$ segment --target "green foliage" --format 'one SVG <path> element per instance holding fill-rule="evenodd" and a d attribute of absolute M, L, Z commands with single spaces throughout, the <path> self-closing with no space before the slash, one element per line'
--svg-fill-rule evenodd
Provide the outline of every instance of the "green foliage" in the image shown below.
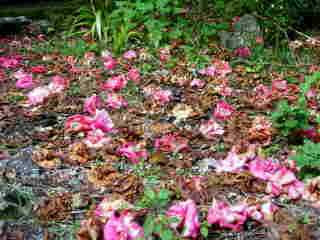
<path fill-rule="evenodd" d="M 178 239 L 174 232 L 169 228 L 169 224 L 177 222 L 177 218 L 169 218 L 167 217 L 163 214 L 158 215 L 148 214 L 146 218 L 143 226 L 145 235 L 146 238 L 151 237 L 155 234 L 159 236 L 161 240 L 178 240 Z"/>
<path fill-rule="evenodd" d="M 318 83 L 320 79 L 320 72 L 317 72 L 312 75 L 305 77 L 305 81 L 299 85 L 300 91 L 300 95 L 296 104 L 294 105 L 289 105 L 287 101 L 281 101 L 278 105 L 276 111 L 272 113 L 272 119 L 275 127 L 279 129 L 282 135 L 287 136 L 296 131 L 307 128 L 309 126 L 308 122 L 310 115 L 310 111 L 308 110 L 307 101 L 305 95 L 309 91 L 311 87 Z"/>
<path fill-rule="evenodd" d="M 157 209 L 159 210 L 160 209 L 165 207 L 170 202 L 171 192 L 165 189 L 160 189 L 159 193 L 151 189 L 147 189 L 147 191 L 146 189 L 142 198 L 138 203 L 138 207 L 142 208 Z"/>
<path fill-rule="evenodd" d="M 314 143 L 310 141 L 306 141 L 303 146 L 299 147 L 297 153 L 292 159 L 296 161 L 298 166 L 301 167 L 301 174 L 302 178 L 318 176 L 320 173 L 320 143 Z"/>
<path fill-rule="evenodd" d="M 287 136 L 293 133 L 297 130 L 304 129 L 308 126 L 308 123 L 309 113 L 305 107 L 293 105 L 289 105 L 287 101 L 281 101 L 278 105 L 276 111 L 272 113 L 272 120 L 274 124 L 275 127 L 279 129 L 282 135 Z"/>

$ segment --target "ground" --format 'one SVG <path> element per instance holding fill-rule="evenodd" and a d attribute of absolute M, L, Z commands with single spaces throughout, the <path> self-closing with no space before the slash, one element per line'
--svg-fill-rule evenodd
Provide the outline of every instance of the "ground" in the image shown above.
<path fill-rule="evenodd" d="M 192 199 L 201 213 L 200 218 L 204 221 L 214 199 L 234 205 L 243 201 L 249 206 L 258 206 L 269 200 L 277 208 L 271 219 L 256 220 L 251 217 L 236 232 L 217 224 L 207 227 L 209 233 L 206 237 L 198 235 L 197 239 L 319 239 L 319 205 L 294 188 L 296 195 L 291 197 L 286 189 L 291 184 L 300 184 L 298 177 L 289 183 L 277 185 L 283 188 L 279 194 L 272 194 L 265 189 L 270 182 L 256 176 L 250 166 L 252 160 L 272 158 L 275 163 L 298 176 L 298 170 L 290 160 L 300 139 L 285 138 L 271 121 L 271 115 L 279 101 L 284 100 L 294 103 L 300 95 L 299 84 L 308 76 L 319 70 L 318 59 L 310 57 L 313 61 L 306 62 L 307 50 L 299 55 L 296 48 L 293 62 L 285 62 L 279 57 L 261 55 L 253 60 L 247 56 L 224 49 L 213 42 L 207 54 L 211 60 L 209 67 L 200 69 L 188 62 L 180 54 L 178 45 L 152 51 L 142 48 L 133 49 L 120 56 L 113 56 L 108 52 L 89 48 L 95 44 L 89 39 L 62 40 L 58 38 L 35 34 L 29 29 L 24 33 L 0 38 L 0 138 L 1 210 L 0 233 L 1 239 L 76 239 L 90 239 L 89 228 L 101 238 L 101 230 L 93 211 L 103 199 L 122 199 L 133 205 L 141 205 L 137 222 L 143 222 L 148 213 L 159 214 L 176 202 Z M 147 202 L 149 188 L 157 192 L 165 189 L 170 192 L 165 206 L 160 209 Z M 319 84 L 315 98 L 309 98 L 309 105 L 315 112 L 319 112 Z M 263 54 L 269 50 L 260 43 L 263 50 Z M 315 191 L 319 195 L 319 187 Z"/>

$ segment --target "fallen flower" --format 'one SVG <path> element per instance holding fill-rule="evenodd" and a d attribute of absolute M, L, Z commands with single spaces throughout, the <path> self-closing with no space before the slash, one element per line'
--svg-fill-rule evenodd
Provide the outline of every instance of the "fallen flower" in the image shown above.
<path fill-rule="evenodd" d="M 111 218 L 115 211 L 117 211 L 125 209 L 127 210 L 132 209 L 135 207 L 128 202 L 122 199 L 111 200 L 110 198 L 104 198 L 99 204 L 96 209 L 95 211 L 95 215 L 102 218 L 106 219 Z"/>
<path fill-rule="evenodd" d="M 42 65 L 39 65 L 31 67 L 31 72 L 35 74 L 47 73 L 46 72 L 48 71 L 46 67 Z"/>
<path fill-rule="evenodd" d="M 196 239 L 199 233 L 200 227 L 200 225 L 198 213 L 196 205 L 194 201 L 190 199 L 187 200 L 183 202 L 179 202 L 175 204 L 169 208 L 166 214 L 169 218 L 176 218 L 178 222 L 171 223 L 170 226 L 175 229 L 181 229 L 182 227 L 182 237 L 190 237 L 194 239 Z"/>
<path fill-rule="evenodd" d="M 68 86 L 69 85 L 69 81 L 65 78 L 61 76 L 57 75 L 53 77 L 51 82 L 48 86 L 48 87 L 53 94 L 56 93 L 60 93 L 65 90 Z"/>
<path fill-rule="evenodd" d="M 106 110 L 98 110 L 97 109 L 96 114 L 90 125 L 92 129 L 99 129 L 106 133 L 110 132 L 115 129 L 113 129 L 114 125 L 111 118 Z"/>
<path fill-rule="evenodd" d="M 234 52 L 235 55 L 242 58 L 249 58 L 251 55 L 252 54 L 250 48 L 246 47 L 239 47 L 241 48 L 237 48 Z"/>
<path fill-rule="evenodd" d="M 232 72 L 232 68 L 230 66 L 228 62 L 220 60 L 215 60 L 214 62 L 213 60 L 213 65 L 215 68 L 215 72 L 218 77 L 222 78 L 226 77 L 226 75 Z"/>
<path fill-rule="evenodd" d="M 136 68 L 131 68 L 128 73 L 127 76 L 128 79 L 133 81 L 136 85 L 137 84 L 140 82 L 140 71 Z"/>
<path fill-rule="evenodd" d="M 155 90 L 151 95 L 152 99 L 158 103 L 162 105 L 167 104 L 165 103 L 169 103 L 172 98 L 172 92 L 169 90 L 165 90 L 159 89 L 161 90 Z"/>
<path fill-rule="evenodd" d="M 66 132 L 83 132 L 91 130 L 92 118 L 90 118 L 90 117 L 78 114 L 68 117 L 65 123 L 65 128 Z"/>
<path fill-rule="evenodd" d="M 102 90 L 117 91 L 119 91 L 124 88 L 127 84 L 127 80 L 125 76 L 126 75 L 117 75 L 119 76 L 115 76 L 107 80 L 102 86 Z"/>
<path fill-rule="evenodd" d="M 224 130 L 222 126 L 215 121 L 214 119 L 211 119 L 206 122 L 201 124 L 199 130 L 202 135 L 206 138 L 209 139 L 213 139 L 217 136 L 219 135 L 223 135 L 224 134 Z"/>
<path fill-rule="evenodd" d="M 16 75 L 14 76 L 18 78 L 18 81 L 16 83 L 16 87 L 22 89 L 27 89 L 32 88 L 34 84 L 32 74 L 24 73 L 17 73 L 19 74 L 14 74 Z"/>
<path fill-rule="evenodd" d="M 137 52 L 133 50 L 130 50 L 128 51 L 123 54 L 123 58 L 127 60 L 134 60 L 132 59 L 137 58 Z"/>
<path fill-rule="evenodd" d="M 127 158 L 134 164 L 140 163 L 139 162 L 140 160 L 144 160 L 147 158 L 148 154 L 146 150 L 142 148 L 143 147 L 139 144 L 136 144 L 132 142 L 128 142 L 123 145 L 118 149 L 118 153 L 119 155 Z"/>
<path fill-rule="evenodd" d="M 216 119 L 221 120 L 226 120 L 230 119 L 230 118 L 234 111 L 235 111 L 233 107 L 226 102 L 222 100 L 216 104 L 216 107 L 213 114 Z"/>
<path fill-rule="evenodd" d="M 49 88 L 46 86 L 41 86 L 34 89 L 30 92 L 27 95 L 28 100 L 28 104 L 33 105 L 31 106 L 37 105 L 42 103 L 48 98 L 51 93 Z"/>
<path fill-rule="evenodd" d="M 200 79 L 193 79 L 190 84 L 191 87 L 198 88 L 203 88 L 205 86 L 206 82 Z"/>
<path fill-rule="evenodd" d="M 128 105 L 128 103 L 121 95 L 114 93 L 108 93 L 107 96 L 106 103 L 109 108 L 114 109 L 119 109 Z"/>
<path fill-rule="evenodd" d="M 143 239 L 144 235 L 144 233 L 143 229 L 140 225 L 133 221 L 134 217 L 128 212 L 119 214 L 120 213 L 114 212 L 107 222 L 104 227 L 104 240 L 134 240 Z"/>
<path fill-rule="evenodd" d="M 22 58 L 20 55 L 12 55 L 14 56 L 5 57 L 7 56 L 0 57 L 0 67 L 2 67 L 8 69 L 15 68 L 19 66 L 21 62 Z"/>
<path fill-rule="evenodd" d="M 188 149 L 188 139 L 181 137 L 176 134 L 168 134 L 163 136 L 160 138 L 156 139 L 155 143 L 155 147 L 158 151 L 171 152 L 177 153 L 178 152 Z"/>
<path fill-rule="evenodd" d="M 110 56 L 105 58 L 104 59 L 104 65 L 105 69 L 109 70 L 113 70 L 118 64 L 117 60 L 116 60 Z"/>
<path fill-rule="evenodd" d="M 227 156 L 224 160 L 217 161 L 215 165 L 217 173 L 218 172 L 231 172 L 236 173 L 241 171 L 245 168 L 246 164 L 247 158 L 243 156 L 240 156 L 233 151 L 230 151 Z"/>
<path fill-rule="evenodd" d="M 239 231 L 241 230 L 243 225 L 246 221 L 248 219 L 247 204 L 243 203 L 238 204 L 233 206 L 229 206 L 227 203 L 219 201 L 213 198 L 213 202 L 211 208 L 210 208 L 208 213 L 207 220 L 209 224 L 216 224 L 223 228 L 228 228 L 233 230 L 234 231 Z"/>
<path fill-rule="evenodd" d="M 86 138 L 84 139 L 84 143 L 90 148 L 98 149 L 103 147 L 110 143 L 111 142 L 111 138 L 110 137 L 106 137 L 104 132 L 102 130 L 98 129 L 95 130 L 91 131 L 90 130 L 87 134 Z"/>
<path fill-rule="evenodd" d="M 97 109 L 100 109 L 102 106 L 102 101 L 100 97 L 97 95 L 95 94 L 90 97 L 86 99 L 85 98 L 84 107 L 84 111 L 90 113 L 91 115 L 95 115 Z"/>

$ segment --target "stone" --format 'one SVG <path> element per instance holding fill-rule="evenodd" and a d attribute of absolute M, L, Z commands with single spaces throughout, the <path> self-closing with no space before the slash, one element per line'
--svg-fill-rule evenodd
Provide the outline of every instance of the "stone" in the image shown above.
<path fill-rule="evenodd" d="M 234 25 L 234 31 L 232 32 L 223 31 L 219 33 L 220 40 L 223 47 L 231 49 L 236 49 L 240 47 L 250 47 L 254 44 L 257 37 L 262 37 L 262 31 L 258 23 L 256 18 L 254 16 L 247 14 L 240 18 Z"/>
<path fill-rule="evenodd" d="M 19 32 L 22 28 L 22 27 L 31 23 L 32 21 L 26 17 L 24 16 L 21 16 L 17 17 L 0 17 L 0 30 L 2 34 L 6 34 Z"/>

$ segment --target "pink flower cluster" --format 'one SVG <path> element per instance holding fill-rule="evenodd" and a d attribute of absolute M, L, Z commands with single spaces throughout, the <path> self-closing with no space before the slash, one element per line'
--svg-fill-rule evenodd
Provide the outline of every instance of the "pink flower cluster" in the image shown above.
<path fill-rule="evenodd" d="M 33 78 L 32 74 L 26 73 L 24 71 L 20 70 L 14 74 L 14 77 L 18 79 L 16 83 L 16 87 L 22 89 L 28 89 L 33 87 L 34 85 Z"/>
<path fill-rule="evenodd" d="M 266 192 L 271 194 L 274 196 L 278 196 L 282 194 L 287 194 L 288 198 L 293 200 L 301 198 L 304 192 L 304 186 L 303 182 L 299 181 L 292 170 L 273 161 L 269 159 L 265 160 L 260 158 L 256 156 L 254 157 L 250 154 L 239 155 L 232 151 L 231 151 L 225 159 L 221 160 L 216 163 L 216 170 L 219 172 L 240 172 L 244 170 L 248 170 L 253 176 L 262 180 L 267 181 L 267 185 Z"/>
<path fill-rule="evenodd" d="M 215 108 L 214 111 L 213 115 L 216 119 L 221 120 L 226 120 L 230 119 L 232 115 L 235 111 L 235 109 L 230 105 L 226 102 L 222 100 L 217 103 Z"/>
<path fill-rule="evenodd" d="M 232 70 L 228 62 L 220 60 L 215 60 L 213 63 L 213 64 L 206 68 L 200 70 L 199 72 L 202 76 L 203 75 L 210 77 L 215 77 L 222 78 L 226 77 L 226 75 L 232 72 Z"/>
<path fill-rule="evenodd" d="M 197 208 L 195 202 L 190 199 L 185 201 L 176 203 L 169 208 L 166 214 L 169 218 L 173 218 L 173 217 L 177 219 L 177 222 L 171 223 L 170 226 L 171 227 L 175 229 L 182 229 L 181 233 L 182 237 L 189 237 L 195 239 L 196 239 L 199 233 L 200 228 L 200 224 L 199 219 Z"/>
<path fill-rule="evenodd" d="M 143 229 L 138 223 L 134 222 L 134 217 L 128 212 L 120 213 L 114 212 L 105 225 L 103 230 L 104 240 L 134 240 L 143 239 L 144 235 L 144 233 Z"/>
<path fill-rule="evenodd" d="M 18 67 L 21 64 L 22 60 L 22 56 L 18 55 L 13 55 L 11 56 L 4 56 L 0 57 L 0 67 L 7 69 L 10 69 Z"/>
<path fill-rule="evenodd" d="M 208 213 L 207 220 L 209 224 L 217 224 L 219 227 L 224 228 L 232 229 L 234 231 L 240 231 L 245 222 L 250 218 L 251 218 L 257 221 L 261 221 L 270 220 L 274 214 L 278 209 L 278 208 L 269 201 L 261 205 L 257 205 L 251 206 L 245 203 L 239 203 L 232 206 L 225 202 L 214 199 L 212 205 Z"/>
<path fill-rule="evenodd" d="M 224 130 L 222 126 L 213 119 L 208 120 L 208 121 L 201 124 L 199 130 L 202 135 L 207 139 L 213 139 L 217 136 L 222 135 L 224 134 Z"/>
<path fill-rule="evenodd" d="M 235 49 L 234 54 L 239 57 L 244 58 L 249 58 L 251 55 L 252 54 L 250 48 L 248 47 L 242 47 Z"/>
<path fill-rule="evenodd" d="M 102 90 L 115 91 L 119 91 L 125 87 L 126 87 L 127 83 L 127 79 L 125 75 L 121 74 L 122 75 L 115 76 L 108 79 L 102 86 Z"/>
<path fill-rule="evenodd" d="M 109 198 L 105 198 L 98 206 L 95 211 L 96 216 L 100 217 L 106 222 L 103 230 L 104 240 L 130 240 L 143 239 L 144 233 L 143 228 L 138 224 L 134 221 L 134 217 L 130 210 L 132 206 L 124 200 L 120 199 L 111 202 Z"/>
<path fill-rule="evenodd" d="M 175 153 L 188 149 L 188 139 L 180 136 L 179 135 L 174 133 L 170 133 L 170 134 L 165 135 L 160 138 L 157 138 L 154 145 L 155 147 L 158 151 L 169 152 L 173 152 Z"/>
<path fill-rule="evenodd" d="M 60 93 L 68 87 L 68 80 L 60 76 L 54 76 L 49 84 L 44 86 L 37 87 L 27 94 L 28 100 L 28 104 L 32 106 L 41 104 L 48 98 L 52 95 L 59 93 Z"/>
<path fill-rule="evenodd" d="M 119 109 L 123 107 L 127 107 L 128 106 L 128 102 L 120 95 L 115 93 L 108 93 L 107 96 L 106 102 L 108 107 L 112 109 Z"/>
<path fill-rule="evenodd" d="M 120 147 L 119 146 L 118 153 L 119 155 L 127 158 L 134 164 L 140 163 L 138 162 L 143 159 L 144 160 L 147 158 L 148 154 L 146 150 L 142 148 L 141 144 L 136 144 L 132 142 L 128 142 L 126 143 Z"/>

